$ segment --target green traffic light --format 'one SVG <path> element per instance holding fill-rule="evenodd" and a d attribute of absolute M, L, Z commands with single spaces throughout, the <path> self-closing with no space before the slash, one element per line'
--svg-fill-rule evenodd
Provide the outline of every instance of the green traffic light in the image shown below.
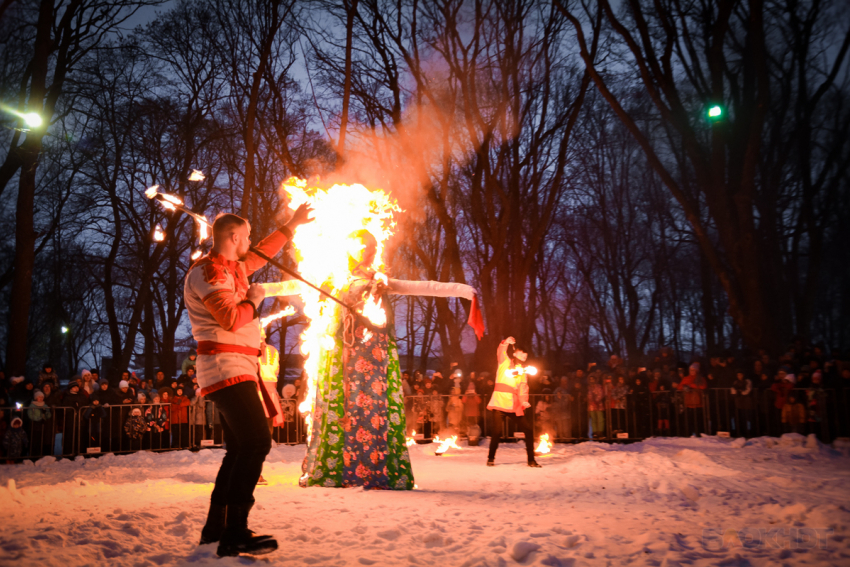
<path fill-rule="evenodd" d="M 713 105 L 708 110 L 708 117 L 712 119 L 719 119 L 723 113 L 723 108 L 718 105 Z"/>

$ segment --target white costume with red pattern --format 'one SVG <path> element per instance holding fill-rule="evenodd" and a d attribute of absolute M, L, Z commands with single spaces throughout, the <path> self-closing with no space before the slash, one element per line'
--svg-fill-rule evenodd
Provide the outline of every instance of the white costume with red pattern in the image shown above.
<path fill-rule="evenodd" d="M 259 382 L 259 369 L 258 358 L 262 341 L 261 330 L 254 306 L 245 300 L 249 286 L 248 277 L 267 262 L 250 251 L 244 261 L 229 261 L 214 251 L 200 259 L 191 267 L 186 277 L 184 288 L 184 298 L 192 329 L 193 336 L 198 343 L 197 374 L 202 395 L 245 381 Z M 264 239 L 255 247 L 269 257 L 275 256 L 292 236 L 288 229 L 283 228 Z"/>

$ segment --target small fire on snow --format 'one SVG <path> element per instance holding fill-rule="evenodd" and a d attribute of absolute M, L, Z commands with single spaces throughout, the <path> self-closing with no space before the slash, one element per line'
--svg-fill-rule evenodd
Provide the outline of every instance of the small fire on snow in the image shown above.
<path fill-rule="evenodd" d="M 550 441 L 549 434 L 547 433 L 540 436 L 538 445 L 535 449 L 535 454 L 545 454 L 550 452 L 552 445 Z"/>
<path fill-rule="evenodd" d="M 440 443 L 439 447 L 435 450 L 435 455 L 439 456 L 446 452 L 450 448 L 462 449 L 456 443 L 457 439 L 457 435 L 453 435 L 453 436 L 444 440 L 440 440 L 439 436 L 435 436 L 434 443 Z"/>
<path fill-rule="evenodd" d="M 415 444 L 415 441 L 416 431 L 414 430 L 411 437 L 407 437 L 406 440 L 406 446 L 410 447 L 411 446 Z"/>

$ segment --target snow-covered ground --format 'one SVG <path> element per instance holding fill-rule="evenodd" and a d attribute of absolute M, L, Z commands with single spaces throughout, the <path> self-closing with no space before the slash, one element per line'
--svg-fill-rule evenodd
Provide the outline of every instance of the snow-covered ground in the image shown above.
<path fill-rule="evenodd" d="M 500 446 L 496 468 L 486 468 L 486 447 L 465 447 L 437 457 L 433 445 L 416 445 L 411 452 L 418 489 L 410 492 L 381 492 L 352 489 L 298 488 L 297 483 L 304 446 L 274 448 L 264 468 L 270 486 L 258 487 L 250 525 L 279 538 L 281 550 L 258 558 L 216 558 L 214 545 L 199 547 L 197 542 L 222 451 L 147 453 L 71 461 L 48 459 L 0 468 L 0 565 L 73 566 L 103 564 L 120 566 L 265 564 L 272 565 L 654 565 L 850 565 L 850 452 L 846 447 L 831 448 L 797 435 L 780 439 L 656 439 L 629 445 L 584 444 L 555 446 L 553 454 L 539 458 L 543 469 L 526 468 L 520 445 Z"/>

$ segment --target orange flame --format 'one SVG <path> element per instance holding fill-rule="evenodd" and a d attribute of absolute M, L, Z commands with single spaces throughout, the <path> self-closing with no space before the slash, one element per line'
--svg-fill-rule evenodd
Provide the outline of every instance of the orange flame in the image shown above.
<path fill-rule="evenodd" d="M 456 443 L 457 439 L 457 435 L 453 435 L 452 437 L 442 440 L 436 435 L 433 441 L 435 443 L 440 443 L 439 447 L 435 451 L 435 455 L 441 455 L 446 452 L 450 448 L 462 449 Z"/>
<path fill-rule="evenodd" d="M 278 312 L 262 318 L 260 320 L 260 326 L 263 328 L 267 327 L 270 323 L 279 319 L 290 316 L 295 314 L 296 311 L 294 307 L 290 305 Z"/>
<path fill-rule="evenodd" d="M 540 454 L 545 454 L 550 452 L 552 445 L 550 442 L 549 434 L 547 433 L 540 436 L 538 445 L 535 449 L 535 453 Z"/>
<path fill-rule="evenodd" d="M 414 430 L 411 437 L 407 437 L 406 440 L 406 446 L 410 447 L 416 443 L 415 439 L 416 433 L 416 431 Z"/>
<path fill-rule="evenodd" d="M 160 225 L 158 223 L 155 227 L 153 235 L 153 240 L 157 242 L 161 242 L 165 240 L 165 235 Z"/>
<path fill-rule="evenodd" d="M 377 242 L 377 250 L 371 269 L 377 272 L 383 268 L 384 243 L 393 233 L 394 226 L 393 215 L 401 210 L 389 194 L 379 189 L 370 189 L 358 184 L 347 185 L 338 184 L 328 188 L 308 187 L 306 180 L 291 178 L 282 185 L 282 190 L 290 196 L 289 207 L 294 210 L 303 203 L 309 203 L 314 210 L 315 221 L 299 227 L 292 241 L 301 274 L 336 295 L 346 288 L 351 278 L 349 258 L 355 243 L 348 237 L 354 232 L 365 229 L 373 235 Z M 301 352 L 306 358 L 304 368 L 308 375 L 306 400 L 298 407 L 302 413 L 312 412 L 315 400 L 319 353 L 321 349 L 329 350 L 333 348 L 340 318 L 338 305 L 327 301 L 314 290 L 305 288 L 302 293 L 304 315 L 311 321 L 301 335 Z M 386 323 L 386 316 L 381 306 L 375 301 L 373 317 L 380 321 L 380 310 Z M 306 415 L 309 439 L 311 432 L 310 415 Z"/>

